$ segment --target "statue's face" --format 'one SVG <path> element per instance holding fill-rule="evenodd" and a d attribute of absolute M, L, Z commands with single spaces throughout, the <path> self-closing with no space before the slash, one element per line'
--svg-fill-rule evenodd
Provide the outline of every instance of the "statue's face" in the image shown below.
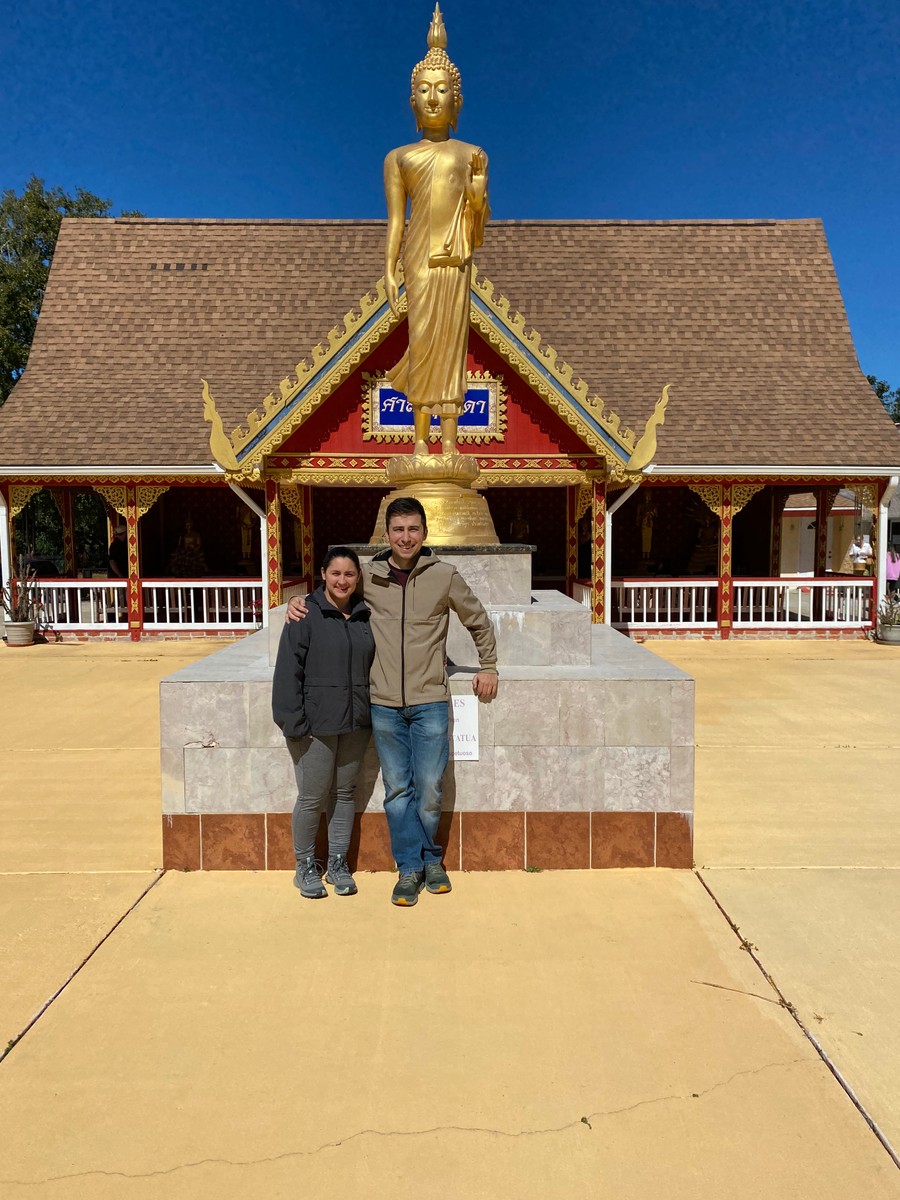
<path fill-rule="evenodd" d="M 445 129 L 454 124 L 458 113 L 454 98 L 452 83 L 447 72 L 441 68 L 427 68 L 420 72 L 416 79 L 411 100 L 418 127 L 422 129 Z"/>

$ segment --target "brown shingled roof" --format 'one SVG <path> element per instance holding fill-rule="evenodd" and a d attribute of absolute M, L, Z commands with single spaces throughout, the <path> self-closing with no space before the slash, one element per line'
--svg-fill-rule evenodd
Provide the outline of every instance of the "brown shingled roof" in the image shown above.
<path fill-rule="evenodd" d="M 672 383 L 672 397 L 657 454 L 659 465 L 892 466 L 900 461 L 898 434 L 859 370 L 823 228 L 818 220 L 689 222 L 493 222 L 477 258 L 478 267 L 610 407 L 640 430 L 665 382 Z M 66 219 L 63 225 L 27 370 L 0 413 L 0 465 L 199 465 L 211 462 L 198 379 L 208 377 L 228 431 L 237 425 L 377 281 L 383 270 L 383 221 L 251 221 Z"/>

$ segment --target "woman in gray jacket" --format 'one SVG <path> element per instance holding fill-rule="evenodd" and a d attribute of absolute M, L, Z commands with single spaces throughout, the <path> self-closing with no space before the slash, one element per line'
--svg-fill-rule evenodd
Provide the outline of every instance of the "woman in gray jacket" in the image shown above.
<path fill-rule="evenodd" d="M 369 622 L 369 611 L 361 596 L 359 559 L 352 549 L 342 546 L 329 549 L 321 567 L 322 584 L 308 599 L 308 619 L 284 625 L 273 678 L 273 718 L 284 734 L 295 768 L 298 790 L 292 818 L 293 843 L 297 865 L 294 883 L 306 898 L 325 898 L 321 866 L 315 858 L 315 840 L 321 812 L 328 805 L 328 862 L 324 880 L 333 885 L 337 895 L 352 895 L 358 891 L 346 860 L 355 814 L 353 792 L 371 732 L 369 674 L 374 655 L 374 643 Z"/>

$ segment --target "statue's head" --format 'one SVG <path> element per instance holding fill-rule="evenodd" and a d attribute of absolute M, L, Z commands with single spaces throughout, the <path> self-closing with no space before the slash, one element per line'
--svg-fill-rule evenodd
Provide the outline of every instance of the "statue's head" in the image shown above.
<path fill-rule="evenodd" d="M 450 127 L 455 130 L 463 100 L 460 73 L 446 53 L 447 35 L 439 5 L 436 4 L 428 34 L 428 51 L 424 59 L 416 65 L 412 73 L 410 103 L 416 118 L 417 129 Z"/>

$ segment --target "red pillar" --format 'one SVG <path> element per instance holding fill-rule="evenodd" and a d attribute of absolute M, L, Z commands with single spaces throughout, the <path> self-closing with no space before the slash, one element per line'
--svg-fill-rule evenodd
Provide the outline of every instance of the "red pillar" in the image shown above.
<path fill-rule="evenodd" d="M 266 514 L 266 543 L 265 550 L 267 570 L 268 604 L 269 609 L 276 607 L 282 603 L 283 566 L 281 505 L 279 483 L 273 479 L 266 479 L 265 484 Z"/>
<path fill-rule="evenodd" d="M 718 604 L 718 624 L 720 636 L 724 639 L 730 636 L 733 623 L 734 604 L 732 564 L 733 487 L 732 483 L 725 483 L 722 488 L 722 499 L 720 517 L 719 573 Z"/>
<path fill-rule="evenodd" d="M 299 488 L 303 510 L 302 533 L 302 555 L 301 559 L 302 575 L 308 588 L 311 592 L 317 584 L 314 555 L 313 503 L 312 486 L 304 485 Z"/>
<path fill-rule="evenodd" d="M 140 572 L 138 533 L 139 513 L 137 499 L 137 487 L 129 484 L 126 488 L 126 506 L 125 519 L 128 556 L 127 608 L 128 624 L 131 640 L 139 642 L 143 626 L 143 602 Z"/>
<path fill-rule="evenodd" d="M 815 577 L 820 577 L 825 574 L 827 562 L 828 513 L 830 509 L 829 488 L 817 488 L 816 493 L 816 517 L 814 571 Z"/>
<path fill-rule="evenodd" d="M 571 486 L 566 489 L 566 594 L 572 597 L 574 585 L 577 579 L 578 557 L 578 494 L 579 490 L 577 486 Z"/>
<path fill-rule="evenodd" d="M 591 543 L 592 553 L 591 573 L 592 591 L 591 601 L 592 623 L 603 624 L 605 620 L 606 538 L 606 479 L 594 477 L 591 482 L 591 501 L 592 523 Z"/>

